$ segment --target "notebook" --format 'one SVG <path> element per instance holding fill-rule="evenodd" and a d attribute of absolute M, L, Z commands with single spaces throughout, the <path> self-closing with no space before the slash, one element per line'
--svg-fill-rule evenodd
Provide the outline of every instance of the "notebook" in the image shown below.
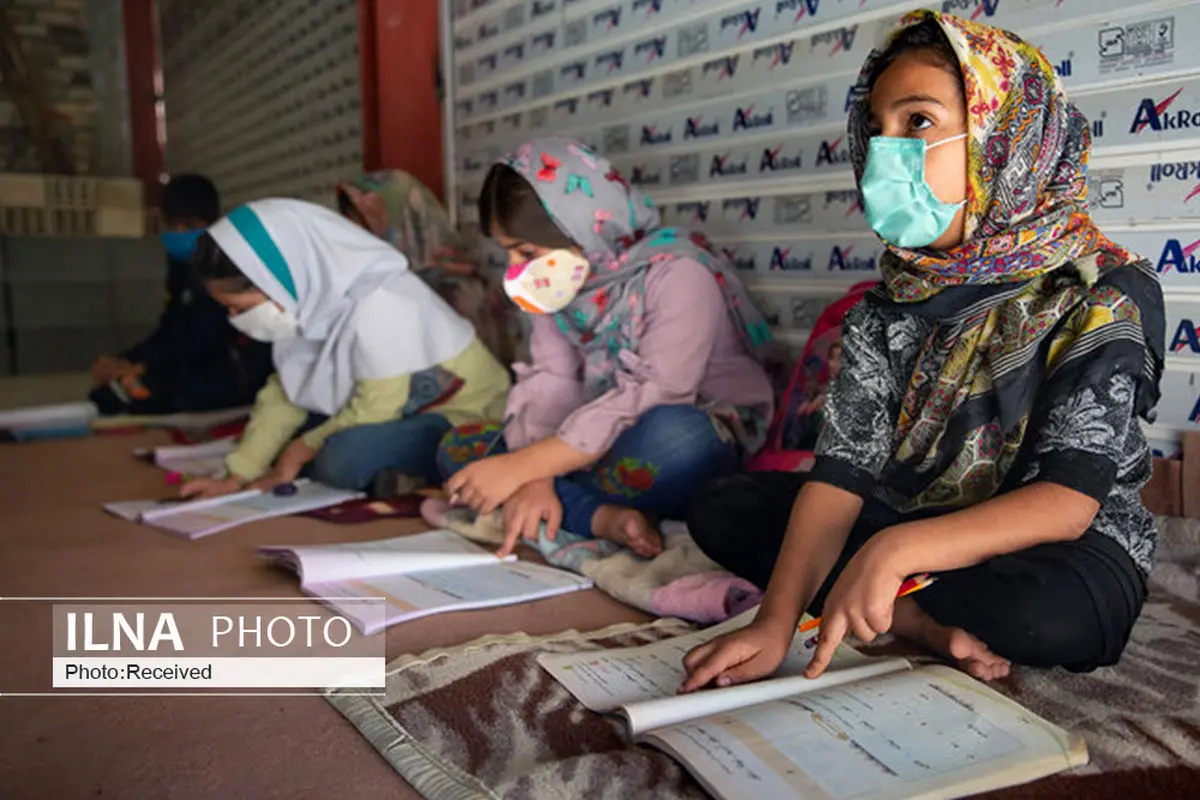
<path fill-rule="evenodd" d="M 391 625 L 437 613 L 514 604 L 590 588 L 592 581 L 574 573 L 517 560 L 514 555 L 503 559 L 449 530 L 437 530 L 384 540 L 317 546 L 265 546 L 258 548 L 259 555 L 299 574 L 301 590 L 353 621 L 364 634 L 371 635 Z M 362 613 L 362 598 L 383 598 L 384 615 Z"/>
<path fill-rule="evenodd" d="M 167 446 L 140 449 L 135 451 L 135 456 L 146 460 L 164 470 L 189 477 L 211 477 L 226 474 L 225 457 L 237 448 L 237 437 L 225 437 L 198 444 Z"/>
<path fill-rule="evenodd" d="M 98 414 L 96 406 L 89 402 L 29 407 L 4 411 L 0 411 L 0 431 L 8 438 L 19 441 L 89 435 L 91 431 L 91 424 Z"/>
<path fill-rule="evenodd" d="M 715 627 L 641 647 L 576 654 L 542 654 L 538 662 L 590 710 L 623 716 L 634 740 L 661 749 L 682 763 L 712 795 L 723 800 L 775 798 L 942 798 L 961 797 L 1029 781 L 1087 763 L 1087 749 L 1081 736 L 1066 732 L 957 670 L 939 664 L 915 667 L 903 658 L 869 658 L 843 645 L 825 674 L 813 681 L 801 675 L 812 655 L 798 635 L 776 677 L 750 684 L 675 695 L 685 675 L 681 657 L 699 644 L 749 623 L 756 609 Z"/>
<path fill-rule="evenodd" d="M 190 539 L 197 539 L 244 524 L 274 517 L 298 514 L 362 497 L 362 493 L 336 489 L 306 479 L 295 482 L 297 492 L 287 497 L 253 489 L 212 498 L 182 502 L 174 498 L 107 503 L 104 507 L 106 511 L 124 519 L 141 523 Z"/>

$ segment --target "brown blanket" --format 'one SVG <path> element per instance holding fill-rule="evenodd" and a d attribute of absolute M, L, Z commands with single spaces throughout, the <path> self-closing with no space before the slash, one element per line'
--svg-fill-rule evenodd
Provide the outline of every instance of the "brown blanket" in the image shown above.
<path fill-rule="evenodd" d="M 702 798 L 703 792 L 673 760 L 649 748 L 628 746 L 621 722 L 590 713 L 536 664 L 537 654 L 627 646 L 686 631 L 682 622 L 665 620 L 646 626 L 619 626 L 588 634 L 568 633 L 536 638 L 521 635 L 485 638 L 465 645 L 400 658 L 390 666 L 387 694 L 383 699 L 331 695 L 329 699 L 418 791 L 431 800 L 459 800 L 463 798 L 629 797 Z M 1200 543 L 1181 533 L 1168 531 L 1152 582 L 1151 596 L 1121 665 L 1082 676 L 1060 671 L 1018 670 L 998 687 L 1048 719 L 1086 734 L 1092 761 L 1087 767 L 1028 786 L 997 793 L 996 797 L 1170 797 L 1200 796 Z"/>

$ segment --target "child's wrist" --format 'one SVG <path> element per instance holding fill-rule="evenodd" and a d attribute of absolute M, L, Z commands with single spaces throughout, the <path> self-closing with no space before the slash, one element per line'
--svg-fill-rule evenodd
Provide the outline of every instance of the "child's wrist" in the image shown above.
<path fill-rule="evenodd" d="M 225 477 L 225 481 L 231 484 L 238 490 L 242 490 L 252 483 L 251 480 L 240 475 L 230 472 L 228 472 Z"/>
<path fill-rule="evenodd" d="M 770 598 L 765 598 L 763 603 L 753 622 L 756 626 L 791 640 L 802 612 L 799 607 L 789 608 L 784 605 L 771 602 Z"/>
<path fill-rule="evenodd" d="M 911 530 L 902 524 L 879 532 L 870 541 L 868 546 L 876 552 L 876 556 L 889 571 L 903 577 L 922 571 L 919 561 L 919 548 L 915 547 Z"/>
<path fill-rule="evenodd" d="M 522 479 L 522 485 L 550 479 L 545 474 L 545 470 L 538 464 L 534 458 L 530 458 L 530 453 L 528 447 L 502 454 L 510 458 L 510 464 Z"/>

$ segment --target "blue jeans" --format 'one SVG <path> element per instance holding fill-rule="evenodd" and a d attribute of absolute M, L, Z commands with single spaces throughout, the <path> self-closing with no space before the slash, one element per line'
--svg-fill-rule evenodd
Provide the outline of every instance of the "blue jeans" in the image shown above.
<path fill-rule="evenodd" d="M 611 449 L 591 468 L 555 478 L 555 489 L 563 508 L 563 528 L 578 535 L 592 536 L 592 516 L 601 505 L 612 504 L 667 518 L 682 519 L 693 489 L 710 479 L 735 472 L 742 466 L 738 447 L 730 437 L 722 438 L 707 413 L 690 405 L 655 406 L 616 438 Z M 453 429 L 443 439 L 438 451 L 438 465 L 445 479 L 481 456 L 501 430 L 497 424 L 477 424 Z M 503 439 L 491 451 L 493 455 L 507 452 Z"/>
<path fill-rule="evenodd" d="M 416 477 L 422 477 L 432 485 L 440 481 L 437 466 L 438 443 L 452 426 L 445 418 L 437 414 L 425 413 L 381 423 L 356 426 L 338 432 L 327 439 L 311 465 L 311 476 L 319 482 L 342 489 L 363 490 L 369 486 L 377 474 L 384 470 L 393 470 Z"/>

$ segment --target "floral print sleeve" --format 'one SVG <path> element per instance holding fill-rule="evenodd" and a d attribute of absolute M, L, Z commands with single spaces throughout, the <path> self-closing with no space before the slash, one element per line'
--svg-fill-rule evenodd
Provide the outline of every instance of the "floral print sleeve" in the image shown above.
<path fill-rule="evenodd" d="M 1044 422 L 1036 432 L 1035 451 L 1038 462 L 1037 480 L 1056 483 L 1088 495 L 1102 503 L 1112 490 L 1120 466 L 1125 457 L 1127 436 L 1134 420 L 1135 379 L 1127 374 L 1114 374 L 1106 383 L 1082 387 L 1045 412 Z"/>
<path fill-rule="evenodd" d="M 1034 416 L 1042 421 L 1035 432 L 1033 459 L 1023 476 L 1023 483 L 1046 482 L 1058 484 L 1090 496 L 1101 504 L 1089 528 L 1117 541 L 1146 575 L 1153 566 L 1158 535 L 1154 520 L 1142 501 L 1140 491 L 1152 476 L 1152 460 L 1149 446 L 1134 413 L 1136 381 L 1130 374 L 1118 372 L 1101 382 L 1079 388 L 1057 404 Z"/>
<path fill-rule="evenodd" d="M 870 494 L 892 453 L 892 435 L 899 411 L 908 351 L 917 352 L 906 344 L 910 333 L 904 329 L 905 319 L 890 326 L 882 314 L 864 301 L 847 312 L 843 322 L 841 367 L 831 386 L 824 409 L 826 417 L 815 449 L 816 461 L 809 477 L 865 497 Z"/>

